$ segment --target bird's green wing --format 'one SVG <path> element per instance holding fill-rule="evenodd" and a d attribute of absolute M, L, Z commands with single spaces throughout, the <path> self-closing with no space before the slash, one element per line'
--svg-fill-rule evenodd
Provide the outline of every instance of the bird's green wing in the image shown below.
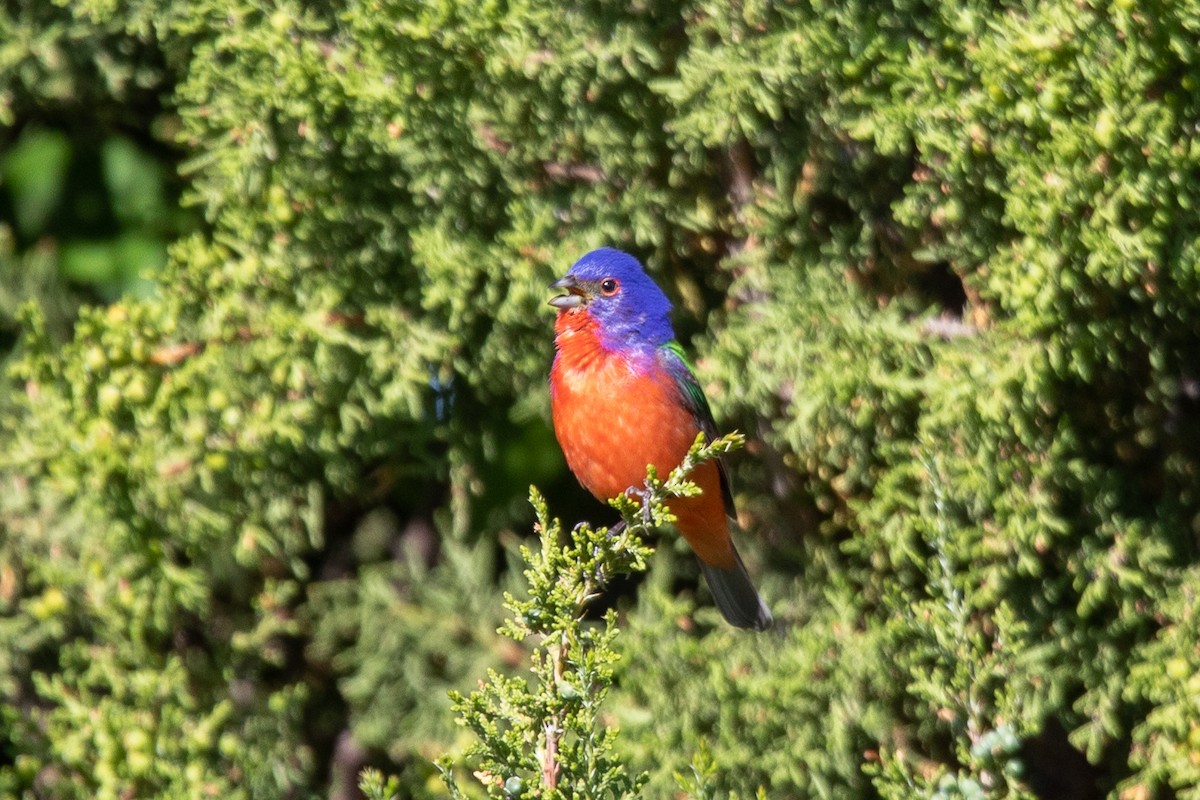
<path fill-rule="evenodd" d="M 694 369 L 678 341 L 671 340 L 660 348 L 661 357 L 667 370 L 672 377 L 682 400 L 693 416 L 708 441 L 712 441 L 720 436 L 706 397 L 694 374 Z M 722 459 L 718 458 L 717 462 L 722 496 L 727 516 L 736 517 L 735 507 L 726 468 Z"/>

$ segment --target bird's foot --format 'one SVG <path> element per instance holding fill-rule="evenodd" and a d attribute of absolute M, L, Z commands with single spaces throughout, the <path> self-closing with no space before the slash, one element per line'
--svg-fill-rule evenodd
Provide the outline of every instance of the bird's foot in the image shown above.
<path fill-rule="evenodd" d="M 614 540 L 624 531 L 627 526 L 624 520 L 620 520 L 606 530 L 606 538 L 610 541 Z M 597 588 L 602 589 L 607 587 L 608 579 L 603 570 L 599 567 L 593 571 L 592 577 Z M 599 545 L 593 549 L 593 556 L 599 563 L 601 554 Z"/>
<path fill-rule="evenodd" d="M 640 504 L 640 513 L 643 525 L 647 528 L 653 527 L 653 522 L 649 500 L 652 494 L 653 490 L 648 481 L 647 481 L 642 488 L 631 486 L 625 490 L 625 494 L 638 500 Z"/>

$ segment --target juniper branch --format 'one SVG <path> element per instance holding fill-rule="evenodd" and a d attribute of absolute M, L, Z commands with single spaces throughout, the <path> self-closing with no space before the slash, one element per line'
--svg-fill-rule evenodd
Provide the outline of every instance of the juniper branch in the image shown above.
<path fill-rule="evenodd" d="M 613 644 L 618 632 L 616 612 L 608 611 L 600 624 L 585 622 L 586 610 L 614 577 L 644 571 L 653 551 L 644 538 L 649 529 L 673 520 L 666 504 L 671 497 L 696 495 L 700 490 L 687 477 L 697 465 L 742 446 L 744 437 L 735 433 L 707 444 L 699 435 L 681 464 L 663 480 L 651 466 L 643 484 L 610 502 L 621 515 L 621 522 L 609 528 L 582 523 L 565 533 L 559 520 L 550 517 L 545 500 L 534 487 L 529 496 L 536 513 L 540 547 L 521 547 L 529 593 L 523 599 L 507 594 L 504 605 L 511 613 L 499 632 L 517 642 L 534 641 L 531 656 L 532 681 L 493 673 L 470 695 L 451 693 L 460 723 L 472 730 L 480 740 L 465 753 L 490 798 L 615 798 L 636 796 L 645 776 L 630 773 L 612 752 L 616 731 L 602 723 L 598 713 L 613 679 L 613 666 L 618 659 Z M 447 758 L 438 764 L 453 795 L 462 796 Z"/>

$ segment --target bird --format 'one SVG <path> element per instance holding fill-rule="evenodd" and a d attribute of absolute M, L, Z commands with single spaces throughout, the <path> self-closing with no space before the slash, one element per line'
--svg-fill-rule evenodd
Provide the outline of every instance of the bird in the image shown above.
<path fill-rule="evenodd" d="M 605 246 L 585 254 L 550 288 L 564 291 L 548 301 L 555 309 L 555 352 L 549 379 L 553 429 L 571 471 L 586 490 L 603 502 L 644 484 L 648 464 L 664 476 L 680 464 L 701 431 L 710 442 L 719 435 L 710 407 L 671 325 L 671 302 L 634 256 Z M 718 459 L 701 463 L 688 477 L 702 490 L 698 496 L 672 498 L 666 503 L 676 519 L 675 526 L 695 553 L 718 610 L 732 626 L 761 631 L 772 625 L 772 615 L 754 586 L 730 535 L 730 520 L 736 513 L 725 465 Z"/>

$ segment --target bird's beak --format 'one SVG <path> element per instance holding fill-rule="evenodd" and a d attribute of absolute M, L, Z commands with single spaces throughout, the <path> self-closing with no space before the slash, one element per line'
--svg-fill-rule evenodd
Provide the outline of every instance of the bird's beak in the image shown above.
<path fill-rule="evenodd" d="M 549 300 L 549 304 L 561 310 L 568 310 L 580 307 L 585 303 L 586 292 L 584 288 L 575 277 L 568 275 L 550 284 L 549 288 L 566 290 L 566 294 L 560 295 Z"/>

